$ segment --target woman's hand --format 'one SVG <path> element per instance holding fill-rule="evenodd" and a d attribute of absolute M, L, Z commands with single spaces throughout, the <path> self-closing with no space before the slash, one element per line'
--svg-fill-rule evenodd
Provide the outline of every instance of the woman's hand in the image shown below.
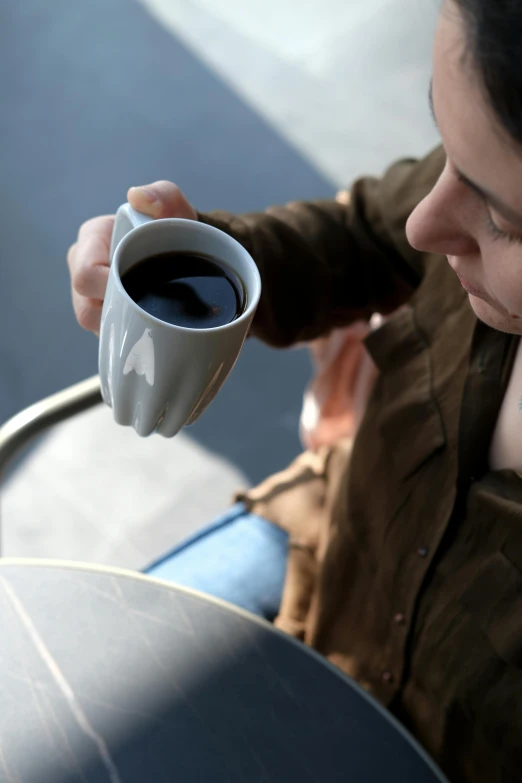
<path fill-rule="evenodd" d="M 100 326 L 101 313 L 109 272 L 109 258 L 111 238 L 115 219 L 112 214 L 93 218 L 82 224 L 79 230 L 77 240 L 69 249 L 67 257 L 72 287 L 72 299 L 74 311 L 79 324 L 85 329 L 98 335 Z M 133 208 L 155 219 L 171 217 L 197 220 L 197 213 L 179 188 L 173 183 L 166 181 L 159 181 L 150 185 L 130 188 L 127 194 L 127 199 Z"/>

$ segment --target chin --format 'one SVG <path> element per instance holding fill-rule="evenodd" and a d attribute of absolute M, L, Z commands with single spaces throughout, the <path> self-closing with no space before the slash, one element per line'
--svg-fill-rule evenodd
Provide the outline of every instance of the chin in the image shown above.
<path fill-rule="evenodd" d="M 512 334 L 522 334 L 522 320 L 516 320 L 510 317 L 508 313 L 499 309 L 495 306 L 473 295 L 469 295 L 469 302 L 477 318 L 490 327 L 499 331 Z"/>

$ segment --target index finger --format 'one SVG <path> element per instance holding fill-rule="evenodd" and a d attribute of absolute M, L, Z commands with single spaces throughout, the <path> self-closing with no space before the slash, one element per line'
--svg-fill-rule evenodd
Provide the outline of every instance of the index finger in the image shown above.
<path fill-rule="evenodd" d="M 69 249 L 67 256 L 67 262 L 72 273 L 77 268 L 79 261 L 82 265 L 85 261 L 86 249 L 86 244 L 90 249 L 87 251 L 94 254 L 94 260 L 92 265 L 108 263 L 110 251 L 110 246 L 115 217 L 112 215 L 107 215 L 93 218 L 82 224 L 78 232 L 77 240 Z"/>
<path fill-rule="evenodd" d="M 95 218 L 83 224 L 79 231 L 77 243 L 71 247 L 67 258 L 70 270 L 73 287 L 77 292 L 83 296 L 99 299 L 103 299 L 108 275 L 110 247 L 114 216 L 104 216 Z"/>
<path fill-rule="evenodd" d="M 109 247 L 115 219 L 115 215 L 102 215 L 89 219 L 82 224 L 78 232 L 78 241 L 81 241 L 85 237 L 94 234 L 98 235 L 106 239 Z"/>

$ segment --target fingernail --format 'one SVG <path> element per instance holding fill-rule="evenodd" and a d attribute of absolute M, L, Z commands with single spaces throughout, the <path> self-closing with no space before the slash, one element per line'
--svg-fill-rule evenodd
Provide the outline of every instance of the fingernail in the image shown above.
<path fill-rule="evenodd" d="M 133 187 L 129 189 L 131 190 L 140 193 L 141 193 L 143 197 L 147 202 L 151 203 L 155 203 L 157 200 L 157 196 L 155 192 L 150 188 L 146 186 L 141 186 L 137 187 Z"/>

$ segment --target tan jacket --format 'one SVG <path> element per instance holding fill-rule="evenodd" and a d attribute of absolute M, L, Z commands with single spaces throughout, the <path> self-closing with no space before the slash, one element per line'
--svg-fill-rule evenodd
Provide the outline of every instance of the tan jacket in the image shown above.
<path fill-rule="evenodd" d="M 354 184 L 349 205 L 334 202 L 298 203 L 241 218 L 217 212 L 199 218 L 231 233 L 252 253 L 259 267 L 265 288 L 253 331 L 275 347 L 311 339 L 375 313 L 394 313 L 384 325 L 368 337 L 365 343 L 380 372 L 355 441 L 303 455 L 292 467 L 245 495 L 252 509 L 288 529 L 291 542 L 287 578 L 278 625 L 320 651 L 387 705 L 426 747 L 454 783 L 513 783 L 522 780 L 522 479 L 512 471 L 490 471 L 487 460 L 488 449 L 519 339 L 479 324 L 458 281 L 444 257 L 412 250 L 405 237 L 405 220 L 441 174 L 444 153 L 438 149 L 422 162 L 403 161 L 390 168 L 381 180 L 365 178 Z"/>

